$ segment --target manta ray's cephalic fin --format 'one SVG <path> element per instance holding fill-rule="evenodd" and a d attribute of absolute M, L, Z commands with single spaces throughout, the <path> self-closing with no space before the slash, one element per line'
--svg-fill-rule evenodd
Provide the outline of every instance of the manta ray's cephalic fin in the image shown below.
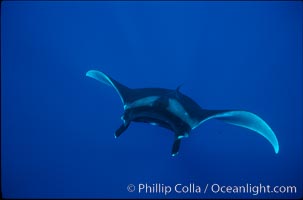
<path fill-rule="evenodd" d="M 255 114 L 247 111 L 230 110 L 226 111 L 222 110 L 223 111 L 217 110 L 209 110 L 207 115 L 209 116 L 205 118 L 194 128 L 195 128 L 204 122 L 210 119 L 217 119 L 225 122 L 231 124 L 249 129 L 258 133 L 264 137 L 270 142 L 273 147 L 276 154 L 279 152 L 279 144 L 274 132 L 273 131 L 267 123 L 261 118 Z"/>
<path fill-rule="evenodd" d="M 171 155 L 174 156 L 176 156 L 178 154 L 180 147 L 181 139 L 177 139 L 179 138 L 175 139 L 174 143 L 173 144 L 172 151 Z"/>

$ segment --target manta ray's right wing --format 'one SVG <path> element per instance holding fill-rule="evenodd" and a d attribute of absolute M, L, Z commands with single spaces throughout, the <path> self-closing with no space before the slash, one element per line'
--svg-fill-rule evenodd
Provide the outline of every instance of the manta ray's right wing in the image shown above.
<path fill-rule="evenodd" d="M 277 154 L 279 151 L 279 144 L 275 134 L 268 124 L 262 119 L 258 116 L 257 115 L 247 111 L 238 111 L 234 110 L 224 111 L 219 111 L 213 110 L 215 111 L 208 111 L 208 117 L 204 118 L 199 124 L 199 125 L 204 122 L 210 119 L 217 119 L 225 122 L 231 124 L 235 125 L 249 129 L 258 133 L 264 137 L 270 142 Z"/>
<path fill-rule="evenodd" d="M 86 74 L 86 76 L 90 77 L 103 83 L 109 86 L 112 86 L 117 92 L 118 93 L 123 104 L 125 104 L 127 97 L 129 94 L 129 88 L 123 85 L 117 81 L 110 77 L 104 73 L 100 71 L 94 70 L 89 70 Z"/>

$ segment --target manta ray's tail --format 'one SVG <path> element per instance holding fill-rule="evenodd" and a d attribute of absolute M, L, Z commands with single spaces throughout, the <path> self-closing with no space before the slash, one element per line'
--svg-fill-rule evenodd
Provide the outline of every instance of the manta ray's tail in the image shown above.
<path fill-rule="evenodd" d="M 125 102 L 128 97 L 130 94 L 130 88 L 127 87 L 120 83 L 104 73 L 96 70 L 89 70 L 86 74 L 86 76 L 90 77 L 103 83 L 114 88 L 117 92 L 118 93 L 123 104 L 127 103 Z"/>
<path fill-rule="evenodd" d="M 217 119 L 225 122 L 231 124 L 235 125 L 249 129 L 258 133 L 264 137 L 270 142 L 277 154 L 279 151 L 279 144 L 275 134 L 268 124 L 261 118 L 255 114 L 252 113 L 247 111 L 229 110 L 210 110 L 206 112 L 208 116 L 204 116 L 199 125 L 206 121 L 210 119 Z"/>

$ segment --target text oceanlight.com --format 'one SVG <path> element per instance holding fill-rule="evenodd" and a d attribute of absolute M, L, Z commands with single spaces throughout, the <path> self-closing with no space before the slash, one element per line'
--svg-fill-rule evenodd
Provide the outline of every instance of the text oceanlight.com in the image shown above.
<path fill-rule="evenodd" d="M 273 186 L 260 183 L 260 184 L 255 185 L 247 183 L 242 185 L 222 185 L 217 183 L 211 184 L 200 185 L 195 183 L 191 183 L 185 184 L 178 183 L 174 185 L 171 185 L 159 183 L 149 184 L 151 183 L 140 183 L 136 185 L 130 183 L 127 187 L 128 192 L 136 192 L 139 194 L 159 194 L 168 195 L 172 193 L 183 194 L 204 194 L 208 193 L 219 194 L 249 194 L 253 195 L 266 194 L 293 194 L 297 192 L 297 186 Z"/>

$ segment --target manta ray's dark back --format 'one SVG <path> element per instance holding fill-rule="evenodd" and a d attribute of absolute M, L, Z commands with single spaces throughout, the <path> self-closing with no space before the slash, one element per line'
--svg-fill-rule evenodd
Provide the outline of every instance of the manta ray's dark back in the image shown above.
<path fill-rule="evenodd" d="M 174 132 L 175 137 L 172 149 L 172 155 L 174 156 L 178 154 L 182 137 L 188 137 L 190 132 L 204 122 L 210 119 L 216 119 L 235 125 L 249 129 L 258 133 L 267 139 L 272 145 L 277 154 L 279 151 L 279 146 L 277 138 L 272 130 L 265 121 L 255 114 L 247 111 L 239 110 L 209 110 L 203 109 L 193 100 L 179 91 L 179 87 L 175 90 L 160 88 L 147 88 L 131 89 L 120 83 L 102 72 L 95 70 L 91 70 L 86 73 L 86 75 L 114 88 L 119 95 L 124 106 L 124 112 L 122 117 L 123 123 L 115 133 L 115 137 L 118 137 L 127 129 L 131 122 L 142 122 L 163 127 L 168 129 Z"/>

